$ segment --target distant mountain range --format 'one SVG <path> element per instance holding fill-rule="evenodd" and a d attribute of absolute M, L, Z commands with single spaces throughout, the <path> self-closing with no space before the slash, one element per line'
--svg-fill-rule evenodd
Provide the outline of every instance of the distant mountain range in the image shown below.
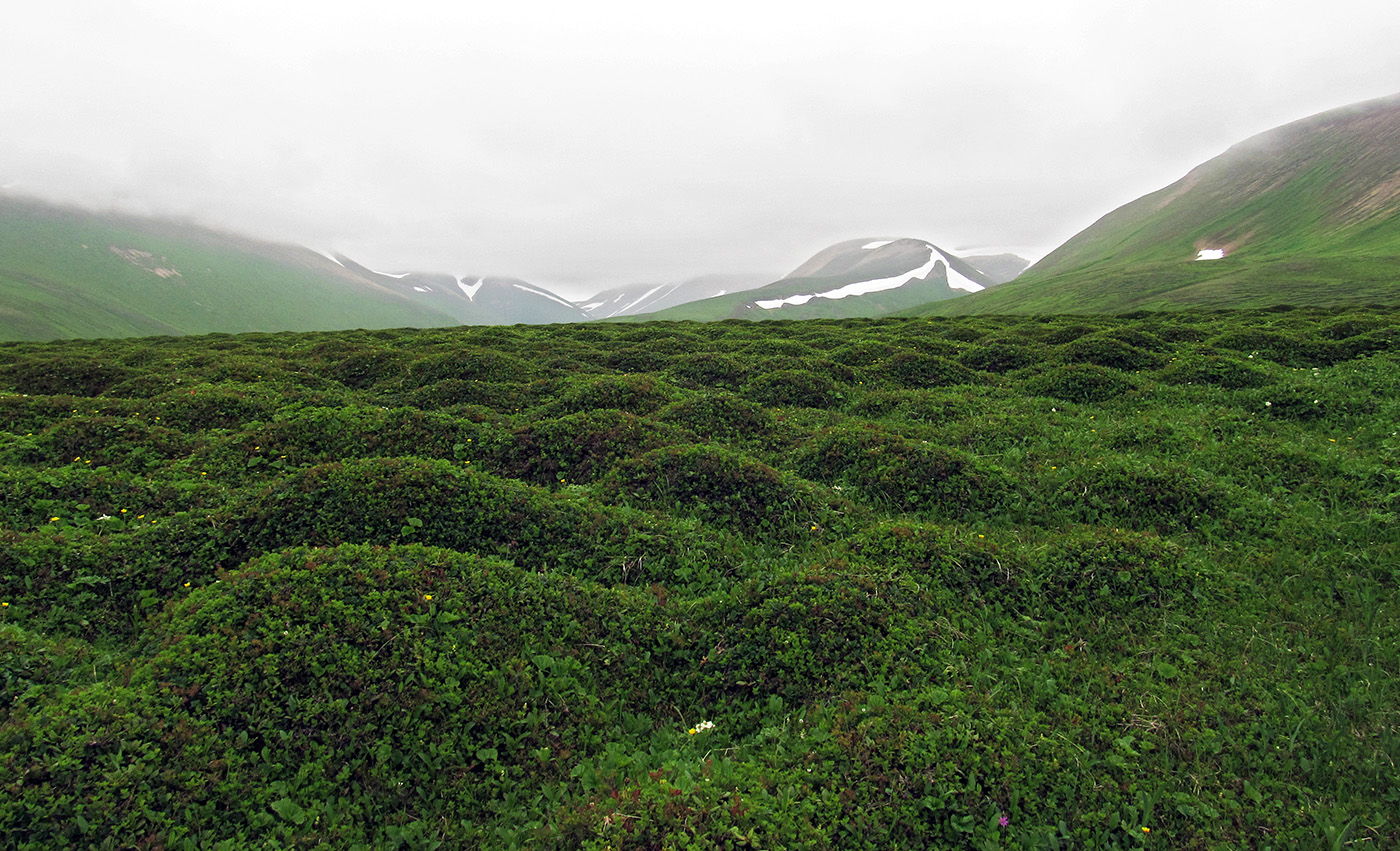
<path fill-rule="evenodd" d="M 840 242 L 820 252 L 778 281 L 752 290 L 695 301 L 632 319 L 686 319 L 713 320 L 726 318 L 767 319 L 842 318 L 883 315 L 895 311 L 990 288 L 1007 281 L 1009 267 L 1026 266 L 1026 261 L 1004 255 L 985 258 L 960 258 L 925 240 L 906 238 L 865 238 Z"/>
<path fill-rule="evenodd" d="M 255 240 L 189 224 L 64 207 L 0 192 L 0 341 L 229 332 L 668 319 L 789 319 L 1001 313 L 1117 312 L 1142 309 L 1395 302 L 1400 295 L 1400 95 L 1329 111 L 1247 139 L 1165 188 L 1116 209 L 1020 274 L 1027 262 L 1013 255 L 961 257 L 923 239 L 874 237 L 844 241 L 823 250 L 779 280 L 765 275 L 711 275 L 680 282 L 625 285 L 574 302 L 538 285 L 511 277 L 372 270 L 344 256 Z"/>
<path fill-rule="evenodd" d="M 374 270 L 345 255 L 265 242 L 189 224 L 114 213 L 101 213 L 0 194 L 0 340 L 20 340 L 355 328 L 428 327 L 462 324 L 543 324 L 640 317 L 720 318 L 720 314 L 763 318 L 815 316 L 870 316 L 995 285 L 1026 263 L 1009 255 L 963 260 L 919 239 L 851 240 L 826 249 L 780 281 L 761 274 L 708 275 L 674 283 L 622 285 L 577 302 L 518 278 L 416 271 L 394 272 Z"/>
<path fill-rule="evenodd" d="M 1035 264 L 1011 286 L 948 304 L 932 304 L 911 313 L 1100 312 L 1204 306 L 1249 306 L 1394 302 L 1400 295 L 1400 95 L 1325 112 L 1254 136 L 1194 169 L 1176 183 L 1115 209 Z"/>

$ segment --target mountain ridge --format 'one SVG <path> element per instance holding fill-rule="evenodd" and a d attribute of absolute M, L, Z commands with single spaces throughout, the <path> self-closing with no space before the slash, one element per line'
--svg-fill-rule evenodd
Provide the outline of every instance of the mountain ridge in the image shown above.
<path fill-rule="evenodd" d="M 993 293 L 975 295 L 954 305 L 929 305 L 904 315 L 1010 312 L 1108 312 L 1200 306 L 1247 307 L 1287 302 L 1297 304 L 1352 304 L 1395 300 L 1400 239 L 1400 94 L 1325 111 L 1249 137 L 1196 167 L 1170 185 L 1114 209 L 1031 266 L 1016 282 Z"/>

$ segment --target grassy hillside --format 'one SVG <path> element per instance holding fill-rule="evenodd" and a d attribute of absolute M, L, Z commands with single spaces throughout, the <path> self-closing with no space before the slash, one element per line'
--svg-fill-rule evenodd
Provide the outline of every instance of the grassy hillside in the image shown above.
<path fill-rule="evenodd" d="M 1400 620 L 1397 616 L 1400 311 L 1356 308 L 1060 317 L 628 324 L 235 335 L 0 345 L 0 843 L 5 848 L 557 848 L 561 849 L 1296 848 L 1400 845 Z"/>
<path fill-rule="evenodd" d="M 925 315 L 960 315 L 1008 312 L 1114 312 L 1194 306 L 1235 307 L 1287 303 L 1302 305 L 1393 303 L 1400 299 L 1400 153 L 1400 98 L 1390 98 L 1331 111 L 1269 131 L 1242 143 L 1197 168 L 1175 184 L 1116 209 L 1037 263 L 1011 285 L 912 312 Z M 1224 260 L 1196 261 L 1201 249 L 1224 249 Z"/>
<path fill-rule="evenodd" d="M 457 324 L 449 315 L 416 304 L 305 249 L 261 243 L 187 225 L 109 214 L 98 214 L 0 195 L 0 341 L 245 331 L 316 330 L 363 327 L 430 326 Z"/>

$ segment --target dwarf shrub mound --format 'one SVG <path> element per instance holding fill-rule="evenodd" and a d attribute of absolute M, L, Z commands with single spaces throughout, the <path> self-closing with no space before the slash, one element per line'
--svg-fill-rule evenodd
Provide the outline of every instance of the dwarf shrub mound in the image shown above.
<path fill-rule="evenodd" d="M 1173 361 L 1157 374 L 1160 381 L 1178 385 L 1212 385 L 1228 389 L 1237 389 L 1263 386 L 1275 380 L 1267 371 L 1244 360 L 1229 356 L 1193 354 Z"/>
<path fill-rule="evenodd" d="M 868 373 L 873 380 L 892 383 L 907 388 L 925 388 L 984 383 L 985 377 L 954 360 L 939 355 L 908 352 L 901 352 L 869 368 Z"/>
<path fill-rule="evenodd" d="M 1134 530 L 1164 533 L 1187 531 L 1226 524 L 1246 528 L 1257 528 L 1268 523 L 1270 512 L 1261 504 L 1243 501 L 1208 473 L 1175 465 L 1145 463 L 1126 457 L 1107 459 L 1076 471 L 1053 495 L 1054 503 L 1078 523 L 1102 526 L 1125 526 Z"/>
<path fill-rule="evenodd" d="M 1116 340 L 1144 351 L 1158 354 L 1169 351 L 1172 347 L 1150 328 L 1156 327 L 1144 322 L 1138 327 L 1115 327 L 1104 330 L 1102 335 L 1106 338 Z"/>
<path fill-rule="evenodd" d="M 37 395 L 63 394 L 88 397 L 99 396 L 109 388 L 131 377 L 135 373 L 132 369 L 107 362 L 99 358 L 65 355 L 54 355 L 47 357 L 32 358 L 0 365 L 0 387 L 7 387 L 20 394 Z"/>
<path fill-rule="evenodd" d="M 791 536 L 825 520 L 826 508 L 808 484 L 741 453 L 711 444 L 661 448 L 619 465 L 604 483 L 614 499 L 624 499 L 642 507 L 671 509 L 751 535 L 774 535 Z"/>
<path fill-rule="evenodd" d="M 497 454 L 502 471 L 511 477 L 539 484 L 585 483 L 596 479 L 623 461 L 660 447 L 688 441 L 692 437 L 679 429 L 665 427 L 620 410 L 600 409 L 535 422 L 516 431 L 510 443 Z"/>
<path fill-rule="evenodd" d="M 721 600 L 708 602 L 696 618 L 702 634 L 716 640 L 696 674 L 712 700 L 727 695 L 763 694 L 781 696 L 786 702 L 801 703 L 832 699 L 876 675 L 898 679 L 923 673 L 911 657 L 924 639 L 913 625 L 926 622 L 940 611 L 919 583 L 872 574 L 861 566 L 834 559 L 760 582 L 750 581 Z"/>
<path fill-rule="evenodd" d="M 714 388 L 732 390 L 738 389 L 753 371 L 743 360 L 736 356 L 721 352 L 704 352 L 685 358 L 674 359 L 668 366 L 668 374 L 681 385 L 693 389 Z"/>
<path fill-rule="evenodd" d="M 895 575 L 905 574 L 917 581 L 930 581 L 952 592 L 952 596 L 944 595 L 946 600 L 978 599 L 1016 589 L 1026 569 L 1024 556 L 1015 549 L 1007 549 L 988 539 L 984 533 L 972 533 L 961 527 L 897 521 L 886 521 L 852 536 L 846 545 L 853 558 L 870 565 L 878 565 Z"/>
<path fill-rule="evenodd" d="M 1024 385 L 1028 392 L 1038 395 L 1049 396 L 1077 403 L 1095 403 L 1109 401 L 1137 390 L 1137 385 L 1120 371 L 1090 364 L 1073 364 L 1052 368 L 1026 381 Z"/>
<path fill-rule="evenodd" d="M 1032 366 L 1044 360 L 1045 356 L 1041 349 L 1023 342 L 1004 339 L 990 340 L 979 339 L 976 344 L 965 350 L 958 358 L 961 363 L 970 369 L 994 373 L 1004 373 Z"/>
<path fill-rule="evenodd" d="M 662 564 L 682 551 L 664 518 L 650 520 L 519 482 L 482 473 L 447 462 L 412 458 L 380 458 L 331 463 L 308 468 L 266 487 L 242 506 L 236 506 L 228 522 L 240 530 L 228 543 L 233 560 L 296 545 L 379 544 L 418 542 L 462 551 L 501 556 L 534 569 L 554 569 L 581 576 L 604 575 L 624 561 L 644 555 Z"/>
<path fill-rule="evenodd" d="M 1110 528 L 1083 528 L 1069 530 L 1035 551 L 1027 565 L 1027 583 L 1043 604 L 1056 607 L 1102 608 L 1112 610 L 1173 604 L 1190 604 L 1209 582 L 1185 564 L 1181 547 L 1154 534 Z"/>
<path fill-rule="evenodd" d="M 806 370 L 783 369 L 764 373 L 748 381 L 741 390 L 742 395 L 755 402 L 768 407 L 790 407 L 831 408 L 839 402 L 841 394 L 836 383 L 831 378 Z"/>
<path fill-rule="evenodd" d="M 38 456 L 30 460 L 54 466 L 69 464 L 80 458 L 85 464 L 115 467 L 137 471 L 188 455 L 196 442 L 183 433 L 142 418 L 91 415 L 74 417 L 54 423 L 34 438 L 33 445 Z"/>
<path fill-rule="evenodd" d="M 672 403 L 656 413 L 656 420 L 682 427 L 697 435 L 724 440 L 762 439 L 773 429 L 773 417 L 765 407 L 742 397 L 722 391 L 712 391 L 697 394 Z"/>
<path fill-rule="evenodd" d="M 1282 332 L 1264 329 L 1225 332 L 1210 339 L 1209 344 L 1217 348 L 1249 354 L 1287 366 L 1296 367 L 1307 367 L 1319 365 L 1329 365 L 1346 358 L 1345 348 L 1332 341 L 1315 338 L 1307 339 Z"/>
<path fill-rule="evenodd" d="M 493 383 L 464 379 L 447 379 L 404 392 L 387 393 L 380 399 L 395 406 L 405 405 L 430 410 L 443 410 L 465 406 L 477 406 L 504 413 L 510 413 L 536 404 L 543 390 L 534 384 L 504 383 Z"/>
<path fill-rule="evenodd" d="M 832 360 L 850 367 L 867 367 L 889 358 L 901 350 L 889 342 L 874 340 L 859 340 L 840 345 L 832 349 L 829 356 Z"/>
<path fill-rule="evenodd" d="M 92 688 L 69 697 L 67 714 L 20 719 L 0 744 L 16 772 L 9 811 L 41 816 L 40 833 L 26 832 L 31 841 L 67 842 L 81 835 L 159 835 L 205 847 L 232 840 L 240 844 L 393 844 L 394 836 L 455 837 L 483 834 L 498 801 L 523 782 L 558 781 L 602 744 L 595 732 L 612 706 L 633 693 L 664 695 L 648 686 L 656 674 L 629 642 L 656 633 L 655 606 L 556 578 L 537 577 L 502 562 L 420 547 L 350 547 L 270 554 L 189 595 L 165 614 L 151 634 L 152 658 L 132 675 L 142 692 Z M 98 770 L 125 754 L 138 760 L 121 771 Z M 70 757 L 55 764 L 46 759 L 56 749 Z"/>
<path fill-rule="evenodd" d="M 924 442 L 913 442 L 879 429 L 867 427 L 839 427 L 818 432 L 794 454 L 794 464 L 801 475 L 817 481 L 845 483 L 874 500 L 897 511 L 931 511 L 950 516 L 994 512 L 1012 507 L 1022 499 L 1013 477 L 993 465 L 949 449 Z"/>
<path fill-rule="evenodd" d="M 248 469 L 289 467 L 344 459 L 409 455 L 450 459 L 457 456 L 467 442 L 489 442 L 490 436 L 500 431 L 489 421 L 481 422 L 489 413 L 478 411 L 476 417 L 450 415 L 420 408 L 349 405 L 341 407 L 303 407 L 292 410 L 272 421 L 244 431 L 240 438 L 223 443 L 209 458 L 202 469 L 224 466 L 236 471 L 240 465 Z M 273 466 L 280 457 L 286 463 Z"/>
<path fill-rule="evenodd" d="M 1062 347 L 1061 356 L 1066 362 L 1091 364 L 1118 370 L 1134 370 L 1151 369 L 1161 365 L 1163 359 L 1158 355 L 1110 336 L 1091 335 L 1080 338 Z"/>
<path fill-rule="evenodd" d="M 356 347 L 355 351 L 349 352 L 343 357 L 330 362 L 325 369 L 328 375 L 351 389 L 362 390 L 385 384 L 404 381 L 409 377 L 409 361 L 406 353 L 385 349 Z"/>
<path fill-rule="evenodd" d="M 272 419 L 282 402 L 274 391 L 259 385 L 240 386 L 199 384 L 194 386 L 181 386 L 151 400 L 151 410 L 161 417 L 163 425 L 190 433 L 213 429 L 237 428 L 250 421 Z"/>
<path fill-rule="evenodd" d="M 532 361 L 486 348 L 466 347 L 459 350 L 449 351 L 423 357 L 409 364 L 407 384 L 423 387 L 446 380 L 477 381 L 492 383 L 515 383 L 527 381 L 539 373 Z"/>
<path fill-rule="evenodd" d="M 542 413 L 551 417 L 597 409 L 614 409 L 640 416 L 650 414 L 672 400 L 677 394 L 674 386 L 655 375 L 613 375 L 605 374 L 577 378 L 565 377 L 554 387 L 550 400 L 543 406 Z"/>
<path fill-rule="evenodd" d="M 1067 325 L 1057 326 L 1046 330 L 1041 337 L 1042 342 L 1052 345 L 1060 345 L 1072 342 L 1095 332 L 1100 329 L 1090 325 L 1076 323 Z"/>

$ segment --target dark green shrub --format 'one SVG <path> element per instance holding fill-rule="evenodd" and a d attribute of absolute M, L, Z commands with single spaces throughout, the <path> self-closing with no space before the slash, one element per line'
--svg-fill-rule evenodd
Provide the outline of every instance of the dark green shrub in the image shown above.
<path fill-rule="evenodd" d="M 510 444 L 495 455 L 502 470 L 512 477 L 541 484 L 580 483 L 592 481 L 625 460 L 659 447 L 684 442 L 683 435 L 677 429 L 664 427 L 622 411 L 603 409 L 577 413 L 533 423 L 516 431 Z"/>
<path fill-rule="evenodd" d="M 1050 396 L 1078 403 L 1089 403 L 1102 402 L 1114 399 L 1136 390 L 1137 386 L 1121 372 L 1094 365 L 1075 364 L 1052 368 L 1030 379 L 1024 385 L 1027 392 L 1037 395 Z"/>
<path fill-rule="evenodd" d="M 1184 565 L 1180 546 L 1154 535 L 1116 529 L 1091 528 L 1072 531 L 1056 538 L 1031 558 L 1027 566 L 1031 582 L 1046 604 L 1059 608 L 1100 608 L 1115 610 L 1141 605 L 1163 605 L 1195 595 L 1199 584 L 1198 576 Z"/>
<path fill-rule="evenodd" d="M 789 535 L 804 531 L 824 515 L 824 507 L 802 482 L 748 456 L 714 445 L 664 447 L 619 465 L 605 483 L 610 493 L 646 508 L 669 508 L 746 533 Z"/>
<path fill-rule="evenodd" d="M 1179 385 L 1211 385 L 1229 389 L 1237 389 L 1263 386 L 1274 379 L 1263 369 L 1238 358 L 1212 355 L 1186 354 L 1175 360 L 1162 369 L 1158 376 L 1162 382 Z"/>
<path fill-rule="evenodd" d="M 840 401 L 841 395 L 835 382 L 825 376 L 804 370 L 785 369 L 769 372 L 762 372 L 745 384 L 742 390 L 744 396 L 763 405 L 773 407 L 794 407 L 827 408 L 834 406 Z"/>
<path fill-rule="evenodd" d="M 1036 348 L 1022 343 L 1005 340 L 979 340 L 977 343 L 963 352 L 958 359 L 965 366 L 971 369 L 995 373 L 1004 373 L 1031 366 L 1043 360 L 1045 355 Z"/>
<path fill-rule="evenodd" d="M 794 453 L 793 463 L 798 472 L 806 478 L 852 486 L 872 500 L 898 511 L 934 511 L 953 516 L 994 512 L 1014 506 L 1021 498 L 1013 478 L 993 465 L 949 449 L 924 442 L 914 442 L 878 429 L 841 427 L 820 431 Z"/>
<path fill-rule="evenodd" d="M 161 419 L 163 425 L 189 432 L 220 428 L 237 428 L 251 421 L 271 419 L 283 401 L 273 390 L 256 385 L 243 387 L 202 384 L 188 386 L 181 384 L 178 388 L 151 400 L 151 408 Z"/>
<path fill-rule="evenodd" d="M 601 375 L 562 379 L 555 389 L 551 400 L 545 407 L 546 412 L 555 416 L 597 409 L 616 409 L 640 416 L 652 413 L 675 397 L 677 392 L 673 386 L 653 374 L 637 375 Z"/>
<path fill-rule="evenodd" d="M 852 367 L 860 367 L 869 366 L 888 358 L 900 350 L 888 342 L 873 340 L 860 340 L 836 347 L 830 352 L 830 357 L 833 361 Z"/>
<path fill-rule="evenodd" d="M 93 465 L 107 465 L 140 470 L 159 462 L 184 457 L 191 451 L 194 441 L 183 433 L 142 418 L 118 417 L 95 415 L 79 416 L 57 422 L 35 437 L 34 444 L 40 454 L 36 461 L 55 466 L 68 464 L 79 458 Z"/>
<path fill-rule="evenodd" d="M 1093 326 L 1082 324 L 1072 324 L 1053 328 L 1046 331 L 1041 339 L 1046 343 L 1053 345 L 1060 345 L 1074 341 L 1090 334 L 1095 333 L 1098 329 Z"/>
<path fill-rule="evenodd" d="M 367 389 L 375 386 L 405 380 L 408 376 L 408 356 L 402 352 L 382 349 L 366 349 L 358 348 L 328 366 L 327 373 L 345 386 L 355 389 Z"/>
<path fill-rule="evenodd" d="M 703 392 L 674 402 L 656 413 L 655 420 L 677 425 L 707 439 L 744 440 L 762 438 L 773 429 L 773 417 L 763 406 L 736 395 L 721 391 Z"/>
<path fill-rule="evenodd" d="M 1124 526 L 1139 530 L 1155 530 L 1164 534 L 1218 524 L 1249 511 L 1211 476 L 1197 469 L 1157 464 L 1123 457 L 1079 470 L 1054 493 L 1055 503 L 1078 522 L 1098 526 Z M 1268 519 L 1257 513 L 1251 522 L 1263 523 Z"/>
<path fill-rule="evenodd" d="M 1276 331 L 1259 329 L 1251 330 L 1231 331 L 1211 338 L 1208 343 L 1217 348 L 1235 351 L 1264 358 L 1286 366 L 1300 367 L 1329 365 L 1345 358 L 1345 348 L 1334 341 L 1315 339 L 1306 339 Z"/>
<path fill-rule="evenodd" d="M 486 383 L 517 383 L 527 381 L 536 376 L 537 370 L 531 361 L 487 348 L 471 347 L 429 355 L 412 362 L 409 367 L 408 384 L 425 387 L 446 380 L 479 381 Z"/>
<path fill-rule="evenodd" d="M 904 352 L 900 352 L 887 360 L 872 367 L 869 372 L 872 378 L 889 380 L 909 388 L 941 387 L 964 384 L 978 384 L 984 382 L 984 378 L 961 363 L 939 355 Z"/>
<path fill-rule="evenodd" d="M 1138 370 L 1154 368 L 1161 365 L 1163 358 L 1153 353 L 1108 336 L 1093 335 L 1080 338 L 1064 346 L 1062 350 L 1063 359 L 1067 362 L 1092 364 L 1118 370 Z"/>
<path fill-rule="evenodd" d="M 132 369 L 110 363 L 102 359 L 77 355 L 60 355 L 48 357 L 35 357 L 0 366 L 0 386 L 11 388 L 14 392 L 33 395 L 70 395 L 84 397 L 98 396 L 111 387 L 131 377 L 134 373 Z"/>
<path fill-rule="evenodd" d="M 673 360 L 668 367 L 668 373 L 684 386 L 695 388 L 721 388 L 733 390 L 739 388 L 752 372 L 751 368 L 740 358 L 731 354 L 711 352 L 701 352 L 690 357 Z"/>
<path fill-rule="evenodd" d="M 42 712 L 12 718 L 0 742 L 0 760 L 13 769 L 1 825 L 31 847 L 66 845 L 88 836 L 137 835 L 158 846 L 214 847 L 220 842 L 269 846 L 390 846 L 401 840 L 491 843 L 497 802 L 522 783 L 560 783 L 577 762 L 602 750 L 609 708 L 640 695 L 667 695 L 648 656 L 632 652 L 638 643 L 660 647 L 655 604 L 554 577 L 539 577 L 501 562 L 426 548 L 345 547 L 270 554 L 198 590 L 168 610 L 150 636 L 151 657 L 128 675 L 139 691 L 102 685 L 67 694 Z M 638 733 L 650 733 L 654 722 L 642 715 Z"/>
<path fill-rule="evenodd" d="M 674 357 L 645 346 L 632 346 L 618 349 L 605 354 L 601 359 L 601 363 L 609 369 L 625 373 L 664 372 Z"/>
<path fill-rule="evenodd" d="M 718 641 L 718 651 L 708 655 L 697 677 L 718 696 L 751 692 L 779 696 L 796 706 L 833 698 L 878 676 L 909 676 L 909 647 L 921 642 L 920 625 L 939 612 L 921 583 L 890 575 L 885 569 L 874 575 L 861 565 L 834 560 L 745 584 L 731 594 L 704 607 L 695 617 L 700 634 Z"/>
<path fill-rule="evenodd" d="M 430 410 L 440 410 L 464 406 L 479 406 L 502 412 L 511 412 L 533 406 L 544 390 L 536 385 L 504 382 L 491 382 L 474 379 L 446 379 L 411 390 L 406 393 L 389 395 L 383 398 L 385 403 L 403 404 Z"/>

